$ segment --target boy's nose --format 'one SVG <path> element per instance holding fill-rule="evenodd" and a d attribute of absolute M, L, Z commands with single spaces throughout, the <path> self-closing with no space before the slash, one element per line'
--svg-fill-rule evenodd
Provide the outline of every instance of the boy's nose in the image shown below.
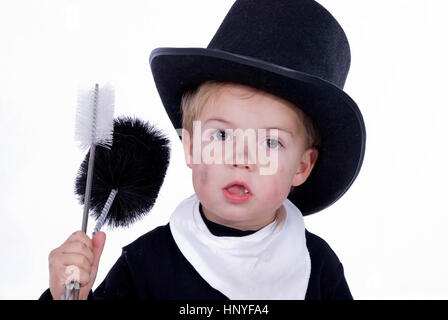
<path fill-rule="evenodd" d="M 243 164 L 239 164 L 235 163 L 231 165 L 235 168 L 247 169 L 245 170 L 253 171 L 254 169 L 254 164 L 249 164 L 247 163 Z"/>
<path fill-rule="evenodd" d="M 245 147 L 240 149 L 236 148 L 232 161 L 228 162 L 235 168 L 245 169 L 250 171 L 254 170 L 256 165 L 255 160 L 256 162 L 256 156 L 254 156 L 252 151 L 246 145 Z"/>
<path fill-rule="evenodd" d="M 224 151 L 225 163 L 230 165 L 235 168 L 239 168 L 249 170 L 251 171 L 255 169 L 257 157 L 257 149 L 256 136 L 253 132 L 249 131 L 245 131 L 241 129 L 237 129 L 233 134 L 233 139 L 225 143 Z"/>

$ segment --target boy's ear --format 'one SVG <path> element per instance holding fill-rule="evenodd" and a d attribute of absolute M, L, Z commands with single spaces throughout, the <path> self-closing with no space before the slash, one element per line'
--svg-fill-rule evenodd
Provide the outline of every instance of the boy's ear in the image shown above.
<path fill-rule="evenodd" d="M 185 159 L 187 165 L 191 170 L 192 166 L 191 162 L 192 156 L 193 146 L 190 135 L 188 131 L 182 128 L 182 131 L 181 138 L 183 146 Z"/>
<path fill-rule="evenodd" d="M 294 177 L 293 181 L 292 186 L 298 186 L 304 183 L 310 174 L 317 160 L 318 156 L 318 150 L 315 148 L 308 148 L 304 153 L 301 160 L 297 171 Z"/>

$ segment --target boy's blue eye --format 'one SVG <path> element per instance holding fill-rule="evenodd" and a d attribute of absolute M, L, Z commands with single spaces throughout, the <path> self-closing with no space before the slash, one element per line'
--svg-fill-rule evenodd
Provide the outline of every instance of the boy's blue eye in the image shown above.
<path fill-rule="evenodd" d="M 269 138 L 265 140 L 265 144 L 268 148 L 273 149 L 278 149 L 282 147 L 284 147 L 283 146 L 280 141 L 276 139 Z"/>
<path fill-rule="evenodd" d="M 228 135 L 225 131 L 221 130 L 217 130 L 213 132 L 212 136 L 213 140 L 223 141 L 228 140 L 230 139 L 230 135 Z"/>

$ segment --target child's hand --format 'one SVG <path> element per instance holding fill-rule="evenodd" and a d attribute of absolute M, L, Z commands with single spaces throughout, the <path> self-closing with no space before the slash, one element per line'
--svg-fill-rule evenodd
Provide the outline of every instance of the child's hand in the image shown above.
<path fill-rule="evenodd" d="M 80 289 L 79 300 L 86 300 L 96 278 L 100 257 L 104 247 L 106 236 L 104 232 L 97 232 L 91 240 L 83 231 L 77 231 L 70 236 L 61 246 L 51 251 L 49 255 L 50 289 L 53 299 L 60 300 L 66 289 L 66 284 L 73 280 L 80 282 Z M 73 291 L 70 297 L 73 300 Z"/>

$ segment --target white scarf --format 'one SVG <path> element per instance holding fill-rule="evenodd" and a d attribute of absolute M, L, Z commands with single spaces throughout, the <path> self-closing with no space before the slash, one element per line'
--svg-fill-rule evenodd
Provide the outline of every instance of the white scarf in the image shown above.
<path fill-rule="evenodd" d="M 188 198 L 182 201 L 171 215 L 169 224 L 174 239 L 181 252 L 203 278 L 214 288 L 232 300 L 264 300 L 287 299 L 301 300 L 305 297 L 311 270 L 311 263 L 309 253 L 306 245 L 305 230 L 302 214 L 299 209 L 286 198 L 274 221 L 256 232 L 246 236 L 237 237 L 215 236 L 208 229 L 200 214 L 198 196 L 194 194 Z"/>

